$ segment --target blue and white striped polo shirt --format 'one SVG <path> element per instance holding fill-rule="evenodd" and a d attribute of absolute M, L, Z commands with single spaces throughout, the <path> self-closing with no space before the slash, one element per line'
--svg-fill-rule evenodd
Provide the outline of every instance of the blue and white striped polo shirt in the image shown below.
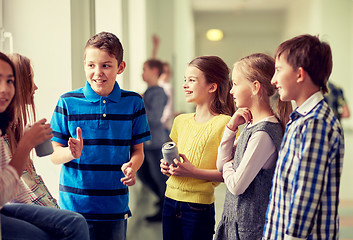
<path fill-rule="evenodd" d="M 121 170 L 121 166 L 129 160 L 131 147 L 151 139 L 143 101 L 139 94 L 121 89 L 116 82 L 112 92 L 109 96 L 103 97 L 94 92 L 87 81 L 86 86 L 62 95 L 57 104 L 51 120 L 54 136 L 52 140 L 67 146 L 69 137 L 76 138 L 76 128 L 81 127 L 84 145 L 81 157 L 73 160 L 63 165 L 61 170 L 59 192 L 59 204 L 61 208 L 81 213 L 88 220 L 117 220 L 132 216 L 128 206 L 128 188 L 119 181 L 124 175 Z"/>

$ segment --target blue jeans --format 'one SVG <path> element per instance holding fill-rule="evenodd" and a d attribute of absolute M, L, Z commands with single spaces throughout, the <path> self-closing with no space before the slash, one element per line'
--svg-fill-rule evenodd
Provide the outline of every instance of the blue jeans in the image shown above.
<path fill-rule="evenodd" d="M 121 219 L 123 220 L 113 221 L 87 221 L 89 229 L 90 239 L 91 240 L 126 240 L 127 220 L 125 219 Z"/>
<path fill-rule="evenodd" d="M 3 240 L 18 239 L 34 239 L 38 240 L 57 239 L 72 239 L 89 240 L 89 235 L 87 223 L 83 216 L 77 213 L 65 210 L 47 207 L 25 204 L 12 203 L 14 204 L 5 204 L 1 210 L 1 231 Z"/>
<path fill-rule="evenodd" d="M 215 223 L 215 213 L 214 204 L 201 204 L 185 202 L 176 201 L 169 198 L 165 198 L 164 202 L 163 215 L 163 240 L 191 240 L 195 239 L 212 240 L 213 238 Z"/>

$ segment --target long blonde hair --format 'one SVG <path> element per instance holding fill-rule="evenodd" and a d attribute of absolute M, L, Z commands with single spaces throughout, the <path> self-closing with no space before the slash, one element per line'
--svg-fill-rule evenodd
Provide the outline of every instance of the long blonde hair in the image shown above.
<path fill-rule="evenodd" d="M 276 114 L 284 129 L 286 124 L 289 120 L 289 115 L 292 111 L 292 107 L 291 102 L 285 102 L 281 101 L 276 90 L 275 86 L 271 84 L 271 80 L 275 72 L 275 60 L 271 56 L 261 53 L 257 53 L 244 57 L 234 64 L 234 68 L 242 74 L 245 78 L 251 82 L 258 81 L 264 89 L 260 96 L 264 98 L 262 99 L 268 101 L 272 98 L 270 97 L 276 98 L 277 102 L 275 106 L 272 107 Z"/>

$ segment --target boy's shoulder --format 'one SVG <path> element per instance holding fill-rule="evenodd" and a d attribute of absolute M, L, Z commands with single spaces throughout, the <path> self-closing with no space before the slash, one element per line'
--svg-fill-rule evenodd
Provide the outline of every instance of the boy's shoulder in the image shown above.
<path fill-rule="evenodd" d="M 83 88 L 80 88 L 73 90 L 65 93 L 60 96 L 60 98 L 68 98 L 72 97 L 77 98 L 83 98 L 85 97 L 83 92 Z"/>
<path fill-rule="evenodd" d="M 335 115 L 333 111 L 329 106 L 326 101 L 322 100 L 306 115 L 303 118 L 302 125 L 307 125 L 314 121 L 318 124 L 320 123 L 323 126 L 325 126 L 339 132 L 342 132 L 341 126 L 339 121 Z"/>
<path fill-rule="evenodd" d="M 121 89 L 121 97 L 132 97 L 132 98 L 136 97 L 137 98 L 142 99 L 142 96 L 139 94 L 133 91 L 129 91 L 127 90 Z"/>

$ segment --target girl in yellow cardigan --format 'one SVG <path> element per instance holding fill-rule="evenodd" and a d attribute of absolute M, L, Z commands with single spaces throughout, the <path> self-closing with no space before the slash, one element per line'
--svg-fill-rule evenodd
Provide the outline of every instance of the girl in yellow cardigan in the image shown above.
<path fill-rule="evenodd" d="M 229 69 L 221 58 L 214 56 L 201 56 L 191 61 L 186 69 L 183 86 L 187 102 L 196 104 L 196 113 L 182 114 L 175 118 L 170 135 L 171 139 L 177 144 L 182 161 L 174 160 L 175 165 L 169 165 L 161 159 L 161 173 L 170 176 L 167 182 L 166 196 L 163 209 L 163 240 L 170 240 L 207 239 L 212 240 L 214 232 L 215 219 L 214 200 L 214 188 L 223 181 L 222 174 L 216 169 L 217 150 L 221 140 L 225 126 L 234 112 L 234 101 L 229 93 L 231 86 L 229 78 Z"/>

